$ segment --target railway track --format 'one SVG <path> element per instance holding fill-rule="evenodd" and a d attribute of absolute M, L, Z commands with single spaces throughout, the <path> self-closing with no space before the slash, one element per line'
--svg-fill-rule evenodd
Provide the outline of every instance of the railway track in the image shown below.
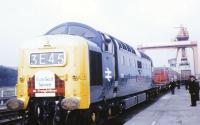
<path fill-rule="evenodd" d="M 135 106 L 129 109 L 125 112 L 121 114 L 118 115 L 120 116 L 116 116 L 116 117 L 109 120 L 104 121 L 103 124 L 99 124 L 102 125 L 114 125 L 112 124 L 118 125 L 122 125 L 129 120 L 135 115 L 141 111 L 148 107 L 154 103 L 161 97 L 167 93 L 169 92 L 167 90 L 166 92 L 162 92 L 162 93 L 152 100 Z M 21 111 L 12 111 L 5 109 L 1 110 L 0 111 L 0 125 L 24 125 L 23 122 L 23 118 L 21 114 L 25 111 L 19 110 Z"/>
<path fill-rule="evenodd" d="M 22 120 L 22 116 L 20 114 L 21 111 L 12 111 L 5 109 L 4 110 L 0 110 L 0 125 L 13 125 L 21 120 Z"/>

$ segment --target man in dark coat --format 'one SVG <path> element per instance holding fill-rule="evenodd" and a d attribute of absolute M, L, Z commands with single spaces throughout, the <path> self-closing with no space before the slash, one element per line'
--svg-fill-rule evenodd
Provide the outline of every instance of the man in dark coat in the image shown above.
<path fill-rule="evenodd" d="M 196 85 L 196 97 L 199 102 L 199 86 L 200 88 L 199 83 L 197 80 L 197 79 L 195 79 Z"/>
<path fill-rule="evenodd" d="M 177 80 L 177 88 L 180 89 L 180 80 Z"/>
<path fill-rule="evenodd" d="M 175 92 L 176 82 L 172 79 L 170 82 L 170 89 L 172 94 L 176 93 Z"/>
<path fill-rule="evenodd" d="M 190 76 L 190 78 L 188 82 L 189 88 L 189 92 L 191 96 L 191 106 L 196 106 L 196 104 L 197 96 L 196 98 L 197 92 L 197 85 L 195 79 L 195 77 L 194 76 Z"/>
<path fill-rule="evenodd" d="M 190 78 L 188 80 L 184 80 L 185 85 L 185 89 L 188 90 L 188 85 Z"/>

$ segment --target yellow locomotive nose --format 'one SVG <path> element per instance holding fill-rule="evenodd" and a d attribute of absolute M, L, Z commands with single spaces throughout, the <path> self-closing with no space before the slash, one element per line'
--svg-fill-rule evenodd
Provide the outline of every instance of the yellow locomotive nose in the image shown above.
<path fill-rule="evenodd" d="M 23 105 L 23 109 L 27 109 L 30 103 L 30 100 L 38 100 L 42 98 L 49 99 L 53 99 L 57 100 L 63 97 L 62 104 L 62 108 L 70 110 L 79 109 L 88 109 L 90 105 L 90 93 L 89 56 L 89 52 L 88 43 L 91 42 L 79 36 L 67 35 L 51 35 L 43 37 L 36 38 L 33 46 L 28 45 L 21 49 L 20 54 L 21 55 L 19 67 L 18 72 L 17 94 L 17 98 L 24 101 L 24 103 L 18 102 Z M 41 42 L 45 39 L 49 39 L 48 47 L 45 43 L 45 47 Z M 16 103 L 17 101 L 13 101 Z"/>
<path fill-rule="evenodd" d="M 9 110 L 19 110 L 23 108 L 24 104 L 24 102 L 20 100 L 16 99 L 11 99 L 7 101 L 6 105 Z"/>

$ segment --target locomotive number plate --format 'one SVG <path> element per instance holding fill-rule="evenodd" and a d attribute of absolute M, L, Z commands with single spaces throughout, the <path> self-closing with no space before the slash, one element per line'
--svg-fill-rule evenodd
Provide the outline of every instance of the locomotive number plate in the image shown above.
<path fill-rule="evenodd" d="M 30 56 L 30 65 L 63 65 L 64 63 L 64 52 L 47 52 L 45 53 L 31 53 Z"/>

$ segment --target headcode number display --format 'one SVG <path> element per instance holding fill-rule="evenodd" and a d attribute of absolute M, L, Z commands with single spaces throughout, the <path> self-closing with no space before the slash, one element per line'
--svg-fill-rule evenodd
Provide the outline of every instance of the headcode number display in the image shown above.
<path fill-rule="evenodd" d="M 30 65 L 63 65 L 64 63 L 64 52 L 48 52 L 46 53 L 31 53 L 30 56 Z"/>

